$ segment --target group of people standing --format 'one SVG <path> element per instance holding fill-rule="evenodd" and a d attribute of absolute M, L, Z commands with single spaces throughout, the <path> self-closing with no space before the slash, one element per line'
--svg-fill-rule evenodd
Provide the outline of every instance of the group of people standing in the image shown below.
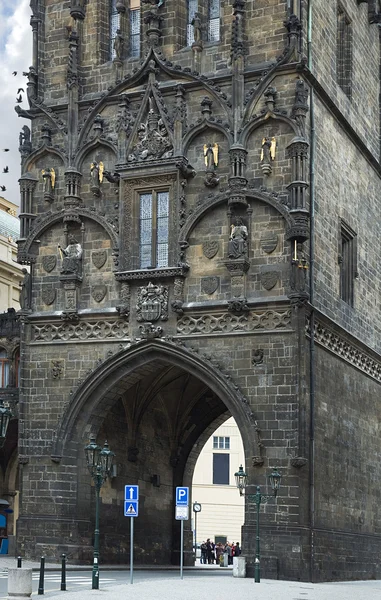
<path fill-rule="evenodd" d="M 227 554 L 227 561 L 228 565 L 233 565 L 233 556 L 240 556 L 241 550 L 239 542 L 233 543 L 227 542 L 224 544 L 220 542 L 216 544 L 208 538 L 207 540 L 202 542 L 201 549 L 200 564 L 222 564 L 224 561 L 224 554 Z"/>

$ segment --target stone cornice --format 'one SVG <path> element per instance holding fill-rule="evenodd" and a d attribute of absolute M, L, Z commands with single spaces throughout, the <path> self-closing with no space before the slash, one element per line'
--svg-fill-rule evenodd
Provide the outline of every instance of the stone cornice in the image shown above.
<path fill-rule="evenodd" d="M 381 356 L 352 335 L 347 331 L 318 311 L 315 310 L 314 327 L 314 339 L 316 344 L 323 347 L 330 352 L 377 381 L 381 383 Z M 306 333 L 309 338 L 311 334 L 310 319 L 308 316 L 306 324 Z"/>

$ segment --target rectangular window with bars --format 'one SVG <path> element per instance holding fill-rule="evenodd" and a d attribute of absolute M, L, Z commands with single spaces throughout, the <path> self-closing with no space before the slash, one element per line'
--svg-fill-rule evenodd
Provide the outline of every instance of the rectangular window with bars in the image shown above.
<path fill-rule="evenodd" d="M 152 192 L 140 194 L 140 268 L 162 268 L 168 266 L 168 252 L 169 248 L 168 244 L 169 224 L 169 195 L 168 191 L 157 192 L 152 190 Z"/>
<path fill-rule="evenodd" d="M 209 0 L 208 7 L 208 41 L 215 42 L 220 41 L 220 0 Z"/>
<path fill-rule="evenodd" d="M 194 40 L 194 29 L 192 23 L 194 17 L 196 12 L 198 11 L 198 0 L 188 0 L 188 8 L 187 31 L 187 46 L 191 46 L 193 44 Z"/>
<path fill-rule="evenodd" d="M 120 28 L 120 15 L 116 9 L 116 0 L 111 0 L 110 5 L 110 14 L 109 21 L 110 25 L 109 44 L 109 50 L 110 58 L 113 59 L 116 57 L 116 53 L 114 49 L 114 44 L 117 30 Z"/>
<path fill-rule="evenodd" d="M 343 301 L 352 306 L 354 305 L 354 279 L 358 276 L 357 269 L 357 235 L 347 224 L 341 221 L 340 226 L 340 242 L 339 253 L 340 275 L 340 296 Z"/>
<path fill-rule="evenodd" d="M 337 33 L 336 56 L 336 70 L 337 82 L 347 96 L 351 97 L 352 62 L 352 27 L 349 19 L 343 8 L 339 4 L 337 10 Z"/>
<path fill-rule="evenodd" d="M 130 28 L 130 57 L 140 57 L 141 27 L 141 21 L 140 0 L 130 0 L 130 10 L 129 14 Z"/>
<path fill-rule="evenodd" d="M 218 436 L 213 436 L 213 449 L 230 449 L 230 437 Z"/>

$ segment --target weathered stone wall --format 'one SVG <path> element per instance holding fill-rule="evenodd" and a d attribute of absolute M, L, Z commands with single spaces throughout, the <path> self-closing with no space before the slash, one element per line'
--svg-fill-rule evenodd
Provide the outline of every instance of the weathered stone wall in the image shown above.
<path fill-rule="evenodd" d="M 317 99 L 315 112 L 317 136 L 316 145 L 316 208 L 315 231 L 315 260 L 316 304 L 325 313 L 377 351 L 380 351 L 380 322 L 376 299 L 380 294 L 381 268 L 378 256 L 379 225 L 377 211 L 380 180 L 377 172 L 364 157 L 360 149 L 348 142 L 348 138 L 341 126 Z M 357 261 L 358 277 L 354 281 L 354 308 L 350 306 L 340 298 L 340 268 L 339 261 L 340 219 L 344 220 L 357 234 Z"/>

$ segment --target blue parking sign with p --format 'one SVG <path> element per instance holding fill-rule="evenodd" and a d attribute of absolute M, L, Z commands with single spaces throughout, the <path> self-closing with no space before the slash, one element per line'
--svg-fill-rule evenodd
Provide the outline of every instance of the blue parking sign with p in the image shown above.
<path fill-rule="evenodd" d="M 187 487 L 176 487 L 176 506 L 188 506 L 189 502 L 189 488 Z"/>

